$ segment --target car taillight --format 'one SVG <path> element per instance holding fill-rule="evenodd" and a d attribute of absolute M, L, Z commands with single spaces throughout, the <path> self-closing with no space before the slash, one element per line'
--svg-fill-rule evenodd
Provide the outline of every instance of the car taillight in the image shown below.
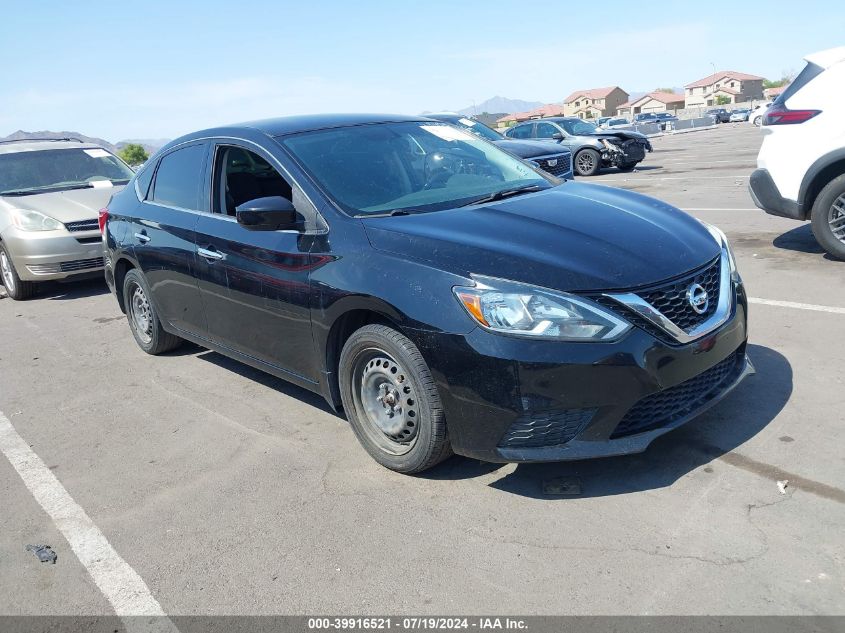
<path fill-rule="evenodd" d="M 774 125 L 800 124 L 812 118 L 821 113 L 821 110 L 791 110 L 782 105 L 771 105 L 763 117 L 763 125 L 767 126 Z"/>
<path fill-rule="evenodd" d="M 105 226 L 109 216 L 109 212 L 108 208 L 104 208 L 99 211 L 98 216 L 98 224 L 100 233 L 103 234 L 104 232 Z"/>

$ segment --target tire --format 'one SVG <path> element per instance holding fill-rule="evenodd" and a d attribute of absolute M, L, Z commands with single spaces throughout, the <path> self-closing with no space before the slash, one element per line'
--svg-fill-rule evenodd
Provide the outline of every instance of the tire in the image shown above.
<path fill-rule="evenodd" d="M 432 376 L 419 350 L 408 338 L 387 325 L 366 325 L 354 332 L 346 342 L 341 353 L 338 370 L 342 404 L 357 439 L 374 460 L 389 469 L 406 474 L 418 473 L 435 466 L 452 454 L 442 404 Z"/>
<path fill-rule="evenodd" d="M 5 245 L 0 242 L 0 278 L 6 289 L 7 295 L 14 300 L 25 300 L 31 298 L 36 293 L 37 283 L 28 281 L 21 280 L 16 270 L 11 257 L 6 249 Z"/>
<path fill-rule="evenodd" d="M 617 169 L 622 172 L 629 172 L 633 171 L 638 164 L 638 162 L 632 162 L 630 163 L 625 163 L 617 165 Z"/>
<path fill-rule="evenodd" d="M 845 261 L 845 173 L 831 180 L 822 190 L 814 202 L 811 215 L 812 229 L 815 236 L 822 248 L 835 258 Z"/>
<path fill-rule="evenodd" d="M 587 148 L 579 151 L 574 158 L 573 164 L 576 174 L 582 176 L 593 176 L 599 172 L 601 165 L 601 155 L 595 150 Z"/>
<path fill-rule="evenodd" d="M 174 349 L 182 343 L 182 339 L 164 330 L 153 304 L 149 299 L 151 295 L 147 284 L 142 274 L 136 269 L 132 269 L 124 277 L 123 290 L 124 304 L 131 331 L 139 347 L 148 354 L 157 355 Z"/>
<path fill-rule="evenodd" d="M 753 125 L 759 127 L 761 126 L 762 120 L 762 116 L 758 115 L 753 120 Z"/>

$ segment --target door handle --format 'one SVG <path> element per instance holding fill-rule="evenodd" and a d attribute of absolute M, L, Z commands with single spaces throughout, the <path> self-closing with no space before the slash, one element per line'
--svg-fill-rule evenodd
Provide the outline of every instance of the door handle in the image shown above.
<path fill-rule="evenodd" d="M 215 250 L 210 250 L 198 247 L 197 252 L 200 256 L 208 260 L 216 261 L 225 259 L 225 254 Z"/>
<path fill-rule="evenodd" d="M 145 233 L 135 233 L 134 236 L 136 238 L 142 243 L 146 243 L 150 241 L 152 239 Z"/>

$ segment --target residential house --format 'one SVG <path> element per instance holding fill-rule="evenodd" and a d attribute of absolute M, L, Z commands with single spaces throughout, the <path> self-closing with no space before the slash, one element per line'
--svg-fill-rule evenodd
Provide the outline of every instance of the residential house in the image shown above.
<path fill-rule="evenodd" d="M 616 113 L 619 116 L 631 118 L 636 114 L 650 112 L 654 113 L 659 112 L 672 112 L 684 108 L 685 98 L 683 94 L 654 91 L 638 98 L 624 103 L 619 106 Z"/>
<path fill-rule="evenodd" d="M 556 116 L 565 116 L 564 106 L 557 104 L 547 104 L 529 111 L 514 113 L 503 116 L 496 121 L 496 128 L 503 128 L 510 127 L 520 122 L 533 119 L 538 119 Z"/>
<path fill-rule="evenodd" d="M 685 108 L 706 107 L 716 105 L 720 97 L 724 97 L 723 101 L 727 104 L 746 102 L 763 98 L 763 77 L 734 71 L 720 71 L 685 86 Z"/>
<path fill-rule="evenodd" d="M 617 86 L 575 91 L 564 100 L 563 107 L 565 116 L 574 116 L 584 119 L 593 119 L 605 116 L 613 116 L 620 105 L 628 100 L 629 94 Z"/>
<path fill-rule="evenodd" d="M 773 100 L 785 91 L 789 84 L 777 87 L 764 89 L 764 98 L 768 101 Z"/>

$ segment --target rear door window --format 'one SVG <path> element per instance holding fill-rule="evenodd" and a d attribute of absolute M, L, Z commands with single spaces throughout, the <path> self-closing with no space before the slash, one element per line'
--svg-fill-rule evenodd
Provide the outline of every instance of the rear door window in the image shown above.
<path fill-rule="evenodd" d="M 200 197 L 206 152 L 206 145 L 202 143 L 178 149 L 164 156 L 161 160 L 157 169 L 151 199 L 155 202 L 165 205 L 193 211 L 204 210 L 200 202 Z"/>
<path fill-rule="evenodd" d="M 518 139 L 527 139 L 531 137 L 531 124 L 526 124 L 514 128 L 509 135 L 511 138 Z"/>

